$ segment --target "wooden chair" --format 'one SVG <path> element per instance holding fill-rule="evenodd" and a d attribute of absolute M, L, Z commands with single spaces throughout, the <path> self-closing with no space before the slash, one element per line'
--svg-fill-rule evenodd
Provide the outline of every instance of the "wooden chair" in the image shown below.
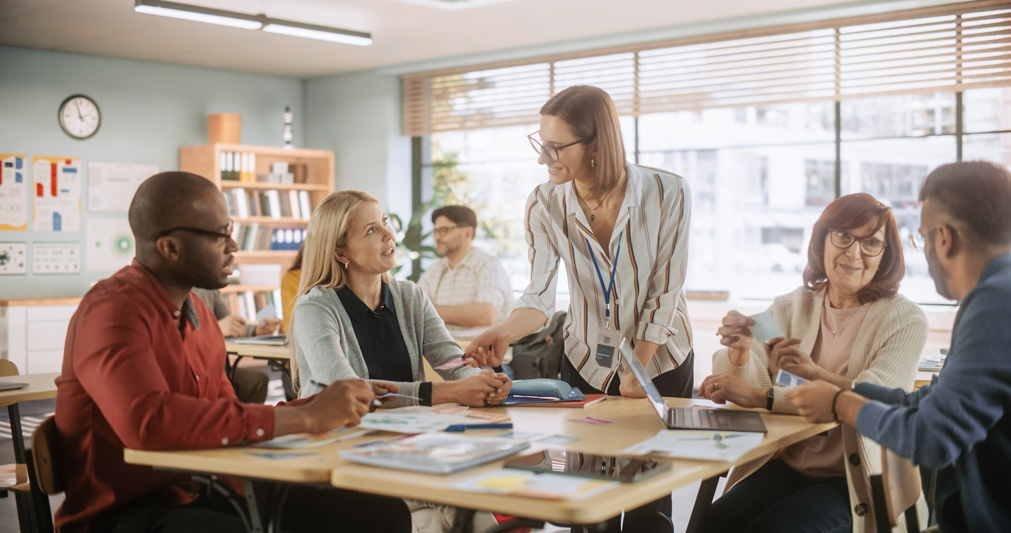
<path fill-rule="evenodd" d="M 913 465 L 909 460 L 899 456 L 882 446 L 882 474 L 871 476 L 871 484 L 875 515 L 878 531 L 888 531 L 897 526 L 899 517 L 905 515 L 906 530 L 911 533 L 920 533 L 920 528 L 916 505 L 921 495 L 921 483 L 918 467 Z"/>
<path fill-rule="evenodd" d="M 31 442 L 32 446 L 28 453 L 29 472 L 33 502 L 38 520 L 38 532 L 43 533 L 50 533 L 54 531 L 51 509 L 48 496 L 58 494 L 64 491 L 64 487 L 60 474 L 58 459 L 58 446 L 55 420 L 54 416 L 49 416 L 37 427 L 32 436 Z"/>
<path fill-rule="evenodd" d="M 0 465 L 0 497 L 6 497 L 8 492 L 28 493 L 30 489 L 28 481 L 28 473 L 26 464 L 12 464 Z M 18 367 L 13 362 L 0 359 L 0 377 L 13 376 L 19 375 Z M 6 404 L 0 404 L 0 407 L 6 407 Z"/>

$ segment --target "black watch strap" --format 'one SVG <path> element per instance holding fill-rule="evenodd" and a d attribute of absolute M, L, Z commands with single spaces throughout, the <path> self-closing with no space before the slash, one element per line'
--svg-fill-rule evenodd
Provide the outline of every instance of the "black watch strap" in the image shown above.
<path fill-rule="evenodd" d="M 772 411 L 773 406 L 775 398 L 774 389 L 773 387 L 769 387 L 766 394 L 767 401 L 766 406 L 766 410 Z"/>

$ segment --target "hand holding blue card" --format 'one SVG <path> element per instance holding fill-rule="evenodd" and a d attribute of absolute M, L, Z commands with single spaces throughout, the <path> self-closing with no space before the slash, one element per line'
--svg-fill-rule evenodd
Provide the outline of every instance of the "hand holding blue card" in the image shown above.
<path fill-rule="evenodd" d="M 776 379 L 776 382 L 783 387 L 787 389 L 791 389 L 808 382 L 808 380 L 781 369 L 779 369 Z"/>
<path fill-rule="evenodd" d="M 783 332 L 769 311 L 759 313 L 749 317 L 756 323 L 750 327 L 753 337 L 759 342 L 767 344 L 772 339 L 785 336 Z"/>

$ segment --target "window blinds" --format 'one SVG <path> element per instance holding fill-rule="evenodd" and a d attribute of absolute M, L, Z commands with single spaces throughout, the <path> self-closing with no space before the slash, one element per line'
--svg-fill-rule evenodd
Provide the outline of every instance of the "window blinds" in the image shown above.
<path fill-rule="evenodd" d="M 611 94 L 621 115 L 629 115 L 717 107 L 754 105 L 812 100 L 833 100 L 896 93 L 948 91 L 1011 85 L 1011 1 L 980 1 L 814 23 L 691 38 L 458 69 L 402 76 L 404 135 L 417 136 L 446 131 L 535 123 L 539 120 L 538 110 L 550 96 L 569 86 L 579 84 L 597 85 Z"/>

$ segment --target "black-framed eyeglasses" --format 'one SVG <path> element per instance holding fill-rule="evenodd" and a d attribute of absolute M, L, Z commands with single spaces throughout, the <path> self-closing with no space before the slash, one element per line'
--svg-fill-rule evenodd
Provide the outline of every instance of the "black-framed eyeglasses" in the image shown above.
<path fill-rule="evenodd" d="M 543 155 L 550 161 L 558 161 L 559 153 L 562 149 L 578 144 L 588 142 L 588 140 L 579 140 L 560 146 L 552 146 L 544 144 L 541 140 L 535 137 L 539 132 L 539 130 L 527 135 L 528 139 L 532 147 L 539 156 Z"/>
<path fill-rule="evenodd" d="M 462 227 L 457 225 L 455 226 L 449 226 L 437 228 L 433 229 L 433 234 L 440 237 L 444 236 L 453 230 Z"/>
<path fill-rule="evenodd" d="M 159 237 L 167 236 L 169 234 L 176 231 L 185 231 L 201 235 L 213 237 L 224 240 L 231 238 L 234 228 L 234 221 L 230 219 L 224 232 L 184 226 L 180 226 L 165 230 L 159 233 Z"/>
<path fill-rule="evenodd" d="M 884 241 L 875 237 L 869 237 L 858 239 L 848 230 L 833 230 L 830 234 L 830 240 L 833 245 L 841 249 L 847 249 L 859 240 L 860 251 L 866 256 L 873 257 L 882 253 L 886 245 Z"/>
<path fill-rule="evenodd" d="M 941 226 L 939 224 L 923 230 L 919 230 L 910 234 L 909 239 L 910 243 L 915 251 L 920 252 L 925 251 L 926 236 Z"/>

